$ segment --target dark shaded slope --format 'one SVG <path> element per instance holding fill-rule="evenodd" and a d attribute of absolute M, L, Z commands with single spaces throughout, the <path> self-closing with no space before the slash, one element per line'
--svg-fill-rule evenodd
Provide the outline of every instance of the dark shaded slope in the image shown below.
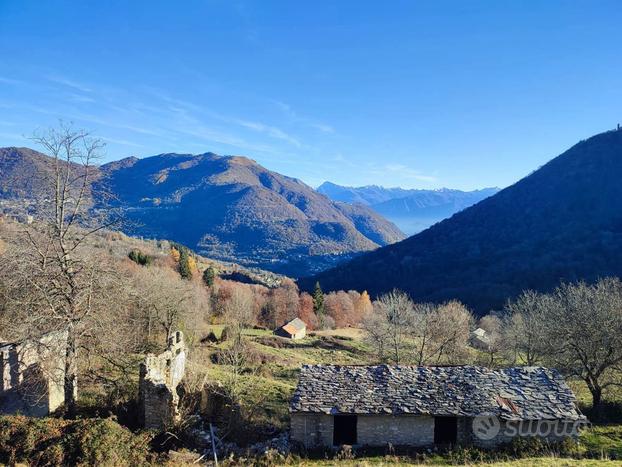
<path fill-rule="evenodd" d="M 622 131 L 612 131 L 595 136 L 578 144 L 516 184 L 436 225 L 421 233 L 398 243 L 361 256 L 348 263 L 301 282 L 306 288 L 319 279 L 324 289 L 366 289 L 375 295 L 397 287 L 407 291 L 418 301 L 439 301 L 457 297 L 480 312 L 501 307 L 508 297 L 514 296 L 524 289 L 548 290 L 560 282 L 581 279 L 592 281 L 602 276 L 613 275 L 622 276 Z"/>

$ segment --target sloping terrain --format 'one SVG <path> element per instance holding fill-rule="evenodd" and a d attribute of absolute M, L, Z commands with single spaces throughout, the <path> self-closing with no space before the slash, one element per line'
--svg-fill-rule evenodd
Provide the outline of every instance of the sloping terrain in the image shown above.
<path fill-rule="evenodd" d="M 95 193 L 108 192 L 113 198 L 96 199 L 99 208 L 117 207 L 125 214 L 125 233 L 153 238 L 166 238 L 182 243 L 207 256 L 297 276 L 314 272 L 333 265 L 362 251 L 366 251 L 403 239 L 403 235 L 395 226 L 375 213 L 363 207 L 340 206 L 298 180 L 269 171 L 250 159 L 206 153 L 201 155 L 179 154 L 164 154 L 143 159 L 129 158 L 103 165 L 98 169 Z M 26 205 L 37 206 L 35 200 L 45 192 L 44 176 L 51 171 L 51 160 L 42 154 L 23 148 L 5 148 L 0 151 L 0 194 L 3 209 L 13 213 Z"/>
<path fill-rule="evenodd" d="M 515 296 L 524 289 L 549 290 L 563 281 L 592 280 L 609 275 L 622 276 L 622 131 L 610 131 L 581 142 L 515 184 L 413 237 L 356 258 L 350 262 L 300 282 L 308 288 L 318 279 L 325 290 L 350 289 L 368 290 L 374 296 L 397 287 L 408 292 L 418 301 L 440 301 L 455 298 L 462 300 L 480 313 L 501 308 L 507 298 Z"/>

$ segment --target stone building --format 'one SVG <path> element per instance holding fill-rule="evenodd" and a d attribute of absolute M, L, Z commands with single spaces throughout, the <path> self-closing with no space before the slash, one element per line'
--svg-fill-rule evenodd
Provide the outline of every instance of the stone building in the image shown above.
<path fill-rule="evenodd" d="M 298 385 L 290 404 L 291 424 L 290 439 L 308 448 L 347 445 L 370 446 L 399 446 L 420 447 L 436 445 L 476 445 L 482 447 L 491 447 L 511 441 L 514 436 L 539 436 L 554 440 L 576 435 L 576 430 L 587 421 L 577 408 L 575 397 L 561 376 L 556 371 L 539 367 L 511 368 L 496 370 L 473 366 L 438 367 L 305 365 L 302 369 Z"/>
<path fill-rule="evenodd" d="M 0 338 L 0 413 L 11 414 L 18 413 L 39 417 L 48 415 L 64 404 L 65 351 L 67 338 L 66 332 L 52 332 L 36 338 L 29 339 L 19 342 L 6 342 Z"/>
<path fill-rule="evenodd" d="M 300 318 L 295 318 L 284 325 L 275 330 L 274 334 L 279 336 L 288 338 L 293 339 L 300 339 L 305 337 L 306 333 L 306 325 Z"/>
<path fill-rule="evenodd" d="M 172 425 L 178 418 L 178 410 L 179 396 L 176 389 L 184 376 L 186 357 L 186 349 L 182 331 L 177 331 L 169 338 L 166 351 L 156 356 L 152 354 L 147 355 L 140 368 L 139 395 L 141 424 L 148 429 L 164 430 Z"/>
<path fill-rule="evenodd" d="M 487 351 L 489 350 L 491 342 L 490 333 L 482 328 L 478 328 L 471 332 L 469 340 L 470 345 L 475 348 L 480 350 Z"/>

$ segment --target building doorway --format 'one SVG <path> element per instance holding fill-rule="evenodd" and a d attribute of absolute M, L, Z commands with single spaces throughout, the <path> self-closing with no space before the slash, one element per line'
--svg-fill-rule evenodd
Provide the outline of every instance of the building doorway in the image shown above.
<path fill-rule="evenodd" d="M 450 444 L 455 445 L 457 441 L 457 417 L 435 417 L 434 430 L 434 444 L 446 445 Z"/>
<path fill-rule="evenodd" d="M 333 431 L 333 445 L 337 446 L 344 445 L 357 445 L 357 415 L 335 415 L 333 418 L 334 422 Z"/>

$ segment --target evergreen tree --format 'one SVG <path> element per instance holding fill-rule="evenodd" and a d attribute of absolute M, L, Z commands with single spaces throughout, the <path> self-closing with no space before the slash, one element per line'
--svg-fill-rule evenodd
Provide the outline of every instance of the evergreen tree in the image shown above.
<path fill-rule="evenodd" d="M 315 285 L 313 296 L 313 308 L 316 315 L 317 315 L 320 327 L 323 327 L 325 310 L 324 295 L 320 285 L 319 280 Z"/>
<path fill-rule="evenodd" d="M 148 266 L 152 261 L 152 257 L 146 254 L 139 250 L 132 250 L 128 255 L 129 259 L 136 263 L 142 266 Z"/>
<path fill-rule="evenodd" d="M 179 267 L 179 272 L 181 277 L 185 279 L 192 279 L 192 269 L 190 265 L 190 256 L 189 252 L 186 248 L 182 248 L 180 252 Z"/>
<path fill-rule="evenodd" d="M 204 270 L 203 275 L 203 280 L 205 284 L 209 287 L 213 286 L 216 274 L 214 268 L 210 266 L 209 266 Z"/>

